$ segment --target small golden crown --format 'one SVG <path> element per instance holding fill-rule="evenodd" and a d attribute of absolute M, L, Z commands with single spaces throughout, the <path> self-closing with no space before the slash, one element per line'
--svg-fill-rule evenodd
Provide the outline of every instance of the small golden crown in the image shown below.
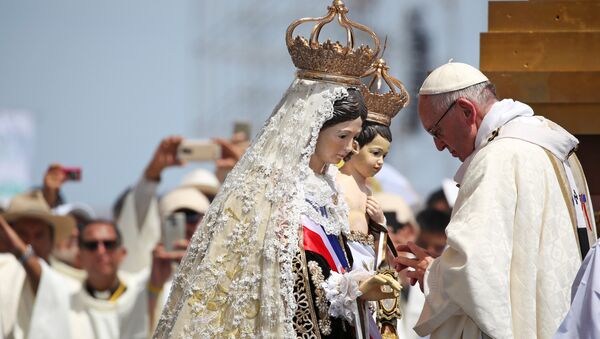
<path fill-rule="evenodd" d="M 291 23 L 286 32 L 286 43 L 293 62 L 298 69 L 297 76 L 305 79 L 331 81 L 355 85 L 360 85 L 360 78 L 369 68 L 379 52 L 380 46 L 379 38 L 370 28 L 350 20 L 346 16 L 348 10 L 341 0 L 334 0 L 332 5 L 328 7 L 328 12 L 325 16 L 317 18 L 302 18 Z M 318 41 L 321 30 L 324 26 L 334 20 L 336 16 L 339 24 L 346 30 L 347 42 L 345 47 L 338 40 L 334 43 L 329 40 L 321 44 Z M 375 44 L 375 50 L 363 45 L 358 48 L 354 49 L 354 28 L 365 32 L 371 36 Z M 308 22 L 316 22 L 312 29 L 309 40 L 300 36 L 292 37 L 294 30 L 300 25 Z"/>
<path fill-rule="evenodd" d="M 390 126 L 391 121 L 397 114 L 397 113 L 409 103 L 409 93 L 401 82 L 388 74 L 389 67 L 386 63 L 384 59 L 379 59 L 371 65 L 371 67 L 363 76 L 363 78 L 372 76 L 368 86 L 362 86 L 361 89 L 368 111 L 367 121 L 375 122 L 386 126 Z M 380 92 L 382 81 L 386 83 L 389 88 L 389 92 L 381 94 Z M 375 91 L 372 90 L 373 85 L 376 85 Z"/>

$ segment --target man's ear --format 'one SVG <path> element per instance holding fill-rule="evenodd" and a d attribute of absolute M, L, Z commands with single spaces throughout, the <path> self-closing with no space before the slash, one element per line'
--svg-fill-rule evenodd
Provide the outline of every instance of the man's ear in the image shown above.
<path fill-rule="evenodd" d="M 476 116 L 477 108 L 471 101 L 463 98 L 459 98 L 457 103 L 459 106 L 463 116 L 468 124 L 474 124 L 476 120 Z"/>

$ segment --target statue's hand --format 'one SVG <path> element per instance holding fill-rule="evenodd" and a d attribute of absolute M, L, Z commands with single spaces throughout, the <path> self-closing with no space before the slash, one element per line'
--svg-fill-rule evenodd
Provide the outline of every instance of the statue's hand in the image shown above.
<path fill-rule="evenodd" d="M 360 299 L 364 300 L 373 301 L 396 298 L 398 293 L 401 289 L 401 284 L 390 276 L 383 274 L 377 274 L 360 283 L 359 288 L 362 293 Z M 385 292 L 381 289 L 385 286 L 389 286 L 392 290 L 392 292 Z"/>

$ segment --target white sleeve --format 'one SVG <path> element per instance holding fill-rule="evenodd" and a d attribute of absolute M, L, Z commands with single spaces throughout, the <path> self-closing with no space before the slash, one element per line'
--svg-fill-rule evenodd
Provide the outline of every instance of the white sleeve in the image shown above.
<path fill-rule="evenodd" d="M 67 280 L 58 273 L 52 270 L 43 260 L 39 259 L 42 269 L 42 274 L 36 295 L 30 322 L 28 339 L 64 338 L 69 339 L 71 336 L 69 322 L 69 311 L 70 307 L 69 302 L 70 299 L 69 290 L 66 286 L 73 283 Z"/>
<path fill-rule="evenodd" d="M 156 199 L 159 182 L 157 181 L 152 181 L 145 179 L 143 176 L 138 182 L 132 189 L 134 196 L 135 206 L 137 225 L 138 228 L 142 228 L 151 206 L 153 200 Z"/>
<path fill-rule="evenodd" d="M 134 190 L 130 190 L 125 197 L 122 210 L 117 221 L 117 226 L 121 233 L 123 241 L 123 245 L 127 250 L 127 254 L 120 268 L 122 270 L 133 274 L 151 266 L 151 254 L 153 249 L 160 239 L 161 233 L 161 223 L 158 208 L 158 203 L 155 197 L 151 199 L 147 212 L 143 220 L 138 220 L 136 208 L 136 202 Z M 141 222 L 142 227 L 138 227 Z"/>
<path fill-rule="evenodd" d="M 598 316 L 600 313 L 600 249 L 600 240 L 598 240 L 588 253 L 577 275 L 573 284 L 571 307 L 553 339 L 586 338 L 597 338 L 600 334 L 600 319 Z"/>

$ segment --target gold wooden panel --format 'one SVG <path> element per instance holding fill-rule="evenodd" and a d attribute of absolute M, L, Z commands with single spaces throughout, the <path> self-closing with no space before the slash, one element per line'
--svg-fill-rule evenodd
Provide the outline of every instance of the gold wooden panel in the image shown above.
<path fill-rule="evenodd" d="M 522 101 L 531 105 L 535 112 L 556 122 L 577 136 L 580 141 L 578 155 L 585 170 L 596 211 L 600 211 L 600 0 L 529 0 L 531 1 L 489 1 L 488 21 L 489 33 L 481 33 L 480 69 L 497 85 L 498 96 Z"/>
<path fill-rule="evenodd" d="M 506 97 L 519 98 L 519 100 L 530 103 L 600 103 L 600 71 L 560 72 L 488 72 L 484 70 L 484 72 L 496 86 L 501 94 Z"/>
<path fill-rule="evenodd" d="M 515 33 L 511 32 L 503 33 L 482 33 L 480 38 L 481 42 L 480 69 L 487 71 L 578 71 L 582 70 L 591 71 L 600 71 L 600 32 L 537 32 Z"/>
<path fill-rule="evenodd" d="M 494 1 L 490 1 L 488 15 L 488 31 L 567 31 L 600 30 L 600 1 L 540 1 L 536 2 L 530 1 L 504 1 L 498 2 Z"/>
<path fill-rule="evenodd" d="M 573 134 L 588 135 L 598 134 L 600 130 L 600 103 L 590 104 L 579 104 L 537 103 L 530 103 L 517 97 L 512 97 L 499 92 L 499 96 L 503 98 L 510 98 L 528 103 L 533 108 L 536 115 L 540 115 L 549 118 L 563 127 Z"/>

